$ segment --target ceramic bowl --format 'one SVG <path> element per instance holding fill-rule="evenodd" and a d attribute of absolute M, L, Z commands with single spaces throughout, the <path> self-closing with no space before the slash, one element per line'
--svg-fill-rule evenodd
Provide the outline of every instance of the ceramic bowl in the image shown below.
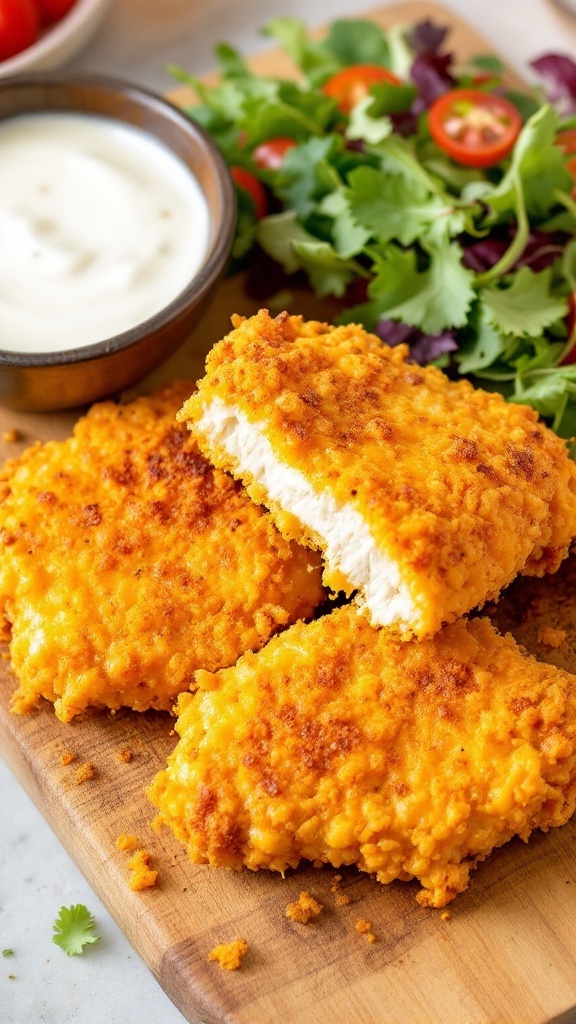
<path fill-rule="evenodd" d="M 223 158 L 207 134 L 173 105 L 153 94 L 131 84 L 99 76 L 53 73 L 20 76 L 0 82 L 0 120 L 28 113 L 51 112 L 82 112 L 111 118 L 139 128 L 164 145 L 181 160 L 198 181 L 208 205 L 211 227 L 209 243 L 203 264 L 177 297 L 155 315 L 127 331 L 95 343 L 59 352 L 39 353 L 17 353 L 0 348 L 0 404 L 16 409 L 38 411 L 62 409 L 82 405 L 126 388 L 162 362 L 187 338 L 226 267 L 233 239 L 236 213 L 234 186 Z M 0 322 L 0 347 L 3 328 Z"/>
<path fill-rule="evenodd" d="M 30 71 L 40 71 L 58 68 L 71 59 L 85 47 L 98 28 L 113 0 L 76 0 L 75 4 L 63 18 L 44 29 L 36 42 L 12 57 L 0 62 L 0 78 Z"/>

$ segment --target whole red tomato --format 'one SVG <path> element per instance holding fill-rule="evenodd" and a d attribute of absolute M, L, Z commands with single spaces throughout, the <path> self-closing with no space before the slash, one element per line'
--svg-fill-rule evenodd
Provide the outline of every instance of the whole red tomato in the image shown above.
<path fill-rule="evenodd" d="M 15 55 L 29 46 L 37 39 L 39 31 L 39 20 L 38 13 L 34 0 L 0 0 L 0 60 L 4 60 Z"/>
<path fill-rule="evenodd" d="M 34 0 L 39 11 L 42 24 L 48 24 L 60 20 L 74 5 L 77 0 Z"/>

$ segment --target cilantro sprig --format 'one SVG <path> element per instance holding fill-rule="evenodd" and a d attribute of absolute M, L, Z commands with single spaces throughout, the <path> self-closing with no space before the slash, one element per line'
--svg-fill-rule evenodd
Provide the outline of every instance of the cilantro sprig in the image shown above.
<path fill-rule="evenodd" d="M 343 322 L 360 322 L 390 344 L 407 341 L 415 361 L 435 361 L 453 374 L 501 391 L 509 400 L 530 403 L 564 437 L 576 434 L 576 370 L 570 355 L 576 348 L 576 302 L 569 317 L 569 298 L 576 290 L 576 200 L 559 133 L 575 127 L 576 97 L 568 94 L 576 77 L 576 66 L 549 56 L 534 65 L 553 84 L 555 104 L 545 102 L 542 88 L 507 91 L 502 63 L 490 55 L 480 55 L 458 69 L 452 54 L 444 49 L 447 30 L 428 21 L 387 31 L 366 19 L 335 20 L 324 39 L 311 38 L 301 20 L 285 17 L 272 20 L 264 31 L 283 48 L 301 72 L 298 81 L 254 75 L 239 53 L 225 43 L 217 48 L 220 82 L 210 87 L 176 68 L 174 74 L 194 88 L 199 101 L 188 112 L 212 134 L 230 165 L 239 165 L 261 179 L 270 199 L 269 214 L 257 222 L 251 197 L 241 190 L 234 258 L 245 261 L 258 246 L 288 274 L 303 273 L 318 296 L 335 296 L 335 312 Z M 506 94 L 525 122 L 510 155 L 487 170 L 458 165 L 429 137 L 428 109 L 435 98 L 454 87 L 471 87 Z M 322 88 L 330 77 L 352 64 L 378 64 L 392 71 L 401 82 L 380 82 L 346 115 Z M 276 169 L 259 167 L 252 154 L 261 142 L 287 136 L 294 142 Z"/>
<path fill-rule="evenodd" d="M 93 931 L 95 926 L 94 918 L 84 905 L 77 904 L 69 907 L 62 906 L 53 925 L 53 942 L 65 951 L 68 956 L 79 955 L 83 953 L 85 945 L 92 944 L 99 941 L 99 936 L 94 935 Z"/>

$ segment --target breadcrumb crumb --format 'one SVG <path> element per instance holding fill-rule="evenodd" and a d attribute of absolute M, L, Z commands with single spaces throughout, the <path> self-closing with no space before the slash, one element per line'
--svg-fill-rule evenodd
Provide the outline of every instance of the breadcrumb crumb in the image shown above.
<path fill-rule="evenodd" d="M 148 866 L 151 858 L 149 852 L 144 849 L 138 849 L 129 860 L 128 866 L 131 872 L 130 887 L 135 891 L 140 891 L 147 888 L 152 887 L 157 883 L 158 872 Z"/>
<path fill-rule="evenodd" d="M 556 649 L 560 647 L 565 643 L 567 636 L 566 630 L 549 627 L 545 627 L 538 632 L 538 643 L 553 649 Z"/>
<path fill-rule="evenodd" d="M 96 775 L 96 771 L 92 762 L 84 762 L 77 767 L 75 771 L 75 780 L 76 784 L 80 784 L 86 781 L 93 779 Z"/>
<path fill-rule="evenodd" d="M 318 902 L 308 891 L 302 891 L 297 901 L 289 903 L 286 907 L 285 913 L 288 918 L 302 924 L 306 924 L 312 919 L 317 918 L 323 909 L 323 905 Z"/>
<path fill-rule="evenodd" d="M 2 440 L 7 443 L 14 443 L 18 441 L 21 437 L 20 433 L 17 429 L 13 428 L 5 431 L 2 436 Z"/>
<path fill-rule="evenodd" d="M 67 766 L 74 762 L 77 758 L 77 754 L 76 754 L 69 750 L 64 751 L 60 757 L 60 761 L 63 766 Z"/>
<path fill-rule="evenodd" d="M 446 921 L 450 920 L 452 915 L 450 910 L 444 910 L 441 914 L 440 916 L 442 921 Z"/>
<path fill-rule="evenodd" d="M 118 756 L 118 760 L 125 763 L 130 763 L 133 757 L 132 752 L 129 748 L 124 748 L 119 751 Z"/>
<path fill-rule="evenodd" d="M 331 892 L 335 893 L 339 890 L 342 879 L 341 875 L 338 874 L 334 876 L 333 883 L 331 887 Z"/>
<path fill-rule="evenodd" d="M 237 939 L 232 942 L 225 944 L 221 944 L 212 949 L 207 957 L 208 961 L 218 961 L 222 970 L 237 970 L 241 965 L 242 961 L 248 950 L 248 943 L 243 939 Z"/>
<path fill-rule="evenodd" d="M 346 894 L 338 894 L 335 899 L 336 906 L 346 906 L 352 902 L 352 897 Z"/>
<path fill-rule="evenodd" d="M 135 849 L 138 845 L 138 838 L 133 834 L 129 834 L 121 833 L 116 840 L 116 846 L 118 850 L 125 852 L 129 852 Z"/>
<path fill-rule="evenodd" d="M 376 937 L 372 931 L 372 923 L 364 919 L 359 919 L 355 925 L 355 930 L 360 934 L 364 935 L 366 939 L 369 943 L 373 943 L 376 939 Z"/>

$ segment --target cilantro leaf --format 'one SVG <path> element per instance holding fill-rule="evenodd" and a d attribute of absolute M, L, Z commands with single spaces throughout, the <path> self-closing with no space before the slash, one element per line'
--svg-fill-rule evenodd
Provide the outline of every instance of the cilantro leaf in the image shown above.
<path fill-rule="evenodd" d="M 536 216 L 544 217 L 556 203 L 555 190 L 569 191 L 572 185 L 571 178 L 565 167 L 565 156 L 555 143 L 558 126 L 558 116 L 552 107 L 548 105 L 542 107 L 526 122 L 515 144 L 509 168 L 499 184 L 485 198 L 493 211 L 500 215 L 513 213 L 517 204 L 517 181 L 521 186 L 527 213 Z"/>
<path fill-rule="evenodd" d="M 421 329 L 425 334 L 439 335 L 447 328 L 464 326 L 475 294 L 473 286 L 474 275 L 462 265 L 462 251 L 458 244 L 446 244 L 430 248 L 429 266 L 423 270 L 418 270 L 415 250 L 401 250 L 393 245 L 388 246 L 383 256 L 376 255 L 377 274 L 369 287 L 369 297 L 378 302 L 380 315 L 389 319 L 397 319 Z"/>
<path fill-rule="evenodd" d="M 366 228 L 357 223 L 354 217 L 344 189 L 341 188 L 327 195 L 318 206 L 321 212 L 333 217 L 332 237 L 335 248 L 340 256 L 347 258 L 360 254 L 368 243 L 372 233 L 370 227 Z"/>
<path fill-rule="evenodd" d="M 472 310 L 467 327 L 463 334 L 456 357 L 460 374 L 466 374 L 481 370 L 493 364 L 504 352 L 508 343 L 506 338 L 490 321 L 490 314 L 483 302 L 477 302 Z"/>
<path fill-rule="evenodd" d="M 523 337 L 538 337 L 545 328 L 568 313 L 567 299 L 551 294 L 551 267 L 536 274 L 527 267 L 522 267 L 516 273 L 507 287 L 492 286 L 481 289 L 480 295 L 488 311 L 491 324 L 503 333 Z"/>
<path fill-rule="evenodd" d="M 10 957 L 14 955 L 14 951 L 10 948 L 7 948 L 2 950 L 2 957 L 6 958 Z"/>
<path fill-rule="evenodd" d="M 298 258 L 318 296 L 323 297 L 330 294 L 342 296 L 353 279 L 363 272 L 359 264 L 352 260 L 344 260 L 329 243 L 315 240 L 309 241 L 296 240 L 292 243 L 295 254 Z"/>
<path fill-rule="evenodd" d="M 68 907 L 61 907 L 53 926 L 54 933 L 53 942 L 62 948 L 69 956 L 82 954 L 85 945 L 97 942 L 100 938 L 92 933 L 96 921 L 84 905 L 78 904 Z"/>
<path fill-rule="evenodd" d="M 314 212 L 318 201 L 341 184 L 341 178 L 331 162 L 338 150 L 342 151 L 344 143 L 341 136 L 328 135 L 323 138 L 312 138 L 287 152 L 281 167 L 275 177 L 274 190 L 286 206 L 294 210 L 303 218 Z"/>

